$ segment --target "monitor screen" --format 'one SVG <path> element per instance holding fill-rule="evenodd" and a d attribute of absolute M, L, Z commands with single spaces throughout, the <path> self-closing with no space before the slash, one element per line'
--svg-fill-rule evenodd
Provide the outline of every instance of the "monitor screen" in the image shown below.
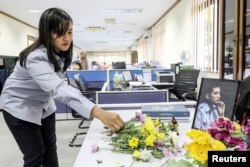
<path fill-rule="evenodd" d="M 113 69 L 126 69 L 126 65 L 124 61 L 120 62 L 112 62 L 112 65 Z"/>
<path fill-rule="evenodd" d="M 124 78 L 125 82 L 132 81 L 133 79 L 130 71 L 122 71 L 122 74 Z"/>

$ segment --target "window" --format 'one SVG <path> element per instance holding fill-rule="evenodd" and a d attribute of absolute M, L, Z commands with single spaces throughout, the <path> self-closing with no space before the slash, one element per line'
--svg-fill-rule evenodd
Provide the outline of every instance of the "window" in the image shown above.
<path fill-rule="evenodd" d="M 196 59 L 197 68 L 198 68 L 203 71 L 208 72 L 213 72 L 217 73 L 218 71 L 218 53 L 217 49 L 218 39 L 217 40 L 218 34 L 218 27 L 217 23 L 218 17 L 218 0 L 193 0 L 193 30 L 195 38 L 194 39 L 194 52 Z"/>

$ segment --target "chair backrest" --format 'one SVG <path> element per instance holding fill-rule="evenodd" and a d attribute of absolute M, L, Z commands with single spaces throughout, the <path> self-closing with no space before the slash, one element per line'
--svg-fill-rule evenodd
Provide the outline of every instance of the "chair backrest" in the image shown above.
<path fill-rule="evenodd" d="M 196 87 L 197 87 L 197 81 L 199 74 L 200 70 L 194 69 L 190 69 L 188 70 L 180 70 L 176 77 L 175 83 L 174 84 L 174 88 L 181 97 L 184 93 L 193 92 L 194 92 Z"/>
<path fill-rule="evenodd" d="M 78 87 L 81 91 L 85 91 L 87 88 L 87 83 L 83 76 L 82 76 L 79 74 L 75 74 L 74 77 L 74 79 Z"/>
<path fill-rule="evenodd" d="M 74 80 L 76 84 L 77 85 L 79 90 L 82 92 L 83 96 L 84 96 L 90 100 L 91 101 L 95 103 L 95 92 L 88 92 L 87 89 L 87 83 L 83 76 L 82 76 L 79 74 L 75 74 L 74 76 Z M 82 118 L 82 116 L 72 109 L 71 108 L 72 116 L 75 118 Z"/>

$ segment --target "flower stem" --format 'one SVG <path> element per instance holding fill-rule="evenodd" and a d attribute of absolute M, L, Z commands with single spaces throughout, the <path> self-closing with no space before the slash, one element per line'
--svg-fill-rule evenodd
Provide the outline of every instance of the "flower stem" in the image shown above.
<path fill-rule="evenodd" d="M 133 160 L 131 164 L 130 163 L 130 167 L 132 167 L 135 161 Z"/>
<path fill-rule="evenodd" d="M 167 162 L 169 162 L 167 160 L 163 162 L 160 166 L 160 167 L 164 167 L 162 166 L 166 165 Z"/>

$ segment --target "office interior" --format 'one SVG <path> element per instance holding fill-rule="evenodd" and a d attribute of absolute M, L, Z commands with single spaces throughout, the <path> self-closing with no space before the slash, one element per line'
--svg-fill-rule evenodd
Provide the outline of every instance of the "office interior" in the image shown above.
<path fill-rule="evenodd" d="M 157 1 L 151 0 L 128 0 L 124 1 L 110 0 L 103 1 L 99 0 L 78 0 L 72 1 L 60 0 L 45 0 L 37 2 L 30 0 L 25 0 L 21 3 L 17 0 L 0 0 L 0 88 L 2 89 L 5 81 L 12 72 L 21 50 L 33 43 L 38 35 L 38 21 L 42 11 L 50 7 L 58 7 L 66 10 L 72 17 L 74 22 L 73 27 L 74 38 L 73 61 L 80 59 L 80 52 L 84 51 L 87 55 L 87 59 L 91 62 L 92 66 L 89 70 L 74 70 L 71 66 L 67 71 L 67 78 L 75 82 L 75 75 L 79 74 L 84 78 L 93 94 L 88 94 L 88 98 L 94 99 L 95 103 L 101 106 L 116 106 L 120 104 L 128 103 L 131 108 L 141 103 L 156 103 L 160 102 L 171 103 L 169 90 L 173 85 L 180 70 L 199 70 L 199 74 L 196 79 L 195 92 L 199 93 L 202 78 L 211 78 L 241 81 L 250 75 L 250 0 L 161 0 Z M 61 103 L 56 101 L 57 109 L 58 153 L 60 166 L 74 166 L 77 157 L 81 147 L 70 147 L 69 144 L 76 131 L 81 131 L 77 128 L 81 118 L 72 115 L 72 109 Z M 6 167 L 22 166 L 22 155 L 8 129 L 1 114 L 0 143 L 4 149 L 0 149 L 0 162 Z M 116 73 L 122 76 L 123 83 L 117 86 L 115 82 Z M 84 121 L 88 126 L 92 121 Z M 78 142 L 84 142 L 84 136 Z M 135 89 L 128 91 L 127 87 Z M 146 87 L 138 87 L 142 84 Z"/>

